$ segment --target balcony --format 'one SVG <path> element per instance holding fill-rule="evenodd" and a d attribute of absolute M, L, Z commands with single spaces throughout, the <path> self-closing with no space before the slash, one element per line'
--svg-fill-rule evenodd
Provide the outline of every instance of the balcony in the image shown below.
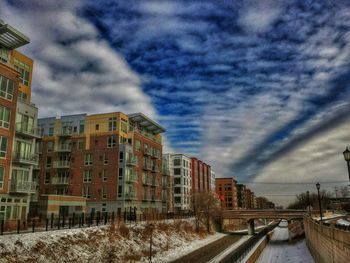
<path fill-rule="evenodd" d="M 69 137 L 73 135 L 73 131 L 72 131 L 71 127 L 67 127 L 65 128 L 60 128 L 60 129 L 56 131 L 56 135 L 60 137 Z"/>
<path fill-rule="evenodd" d="M 15 126 L 16 134 L 18 134 L 27 137 L 32 138 L 36 138 L 38 139 L 42 137 L 41 131 L 40 128 L 29 125 L 27 123 L 23 123 L 19 122 L 21 123 L 16 123 Z"/>
<path fill-rule="evenodd" d="M 124 195 L 124 199 L 127 200 L 135 200 L 139 199 L 137 197 L 137 193 L 135 192 L 126 192 Z"/>
<path fill-rule="evenodd" d="M 126 165 L 133 166 L 137 166 L 138 164 L 138 160 L 134 157 L 130 157 L 126 159 Z"/>
<path fill-rule="evenodd" d="M 159 152 L 154 149 L 153 148 L 152 154 L 152 158 L 159 159 L 160 159 L 160 152 Z"/>
<path fill-rule="evenodd" d="M 57 151 L 58 152 L 71 152 L 72 146 L 71 148 L 71 144 L 62 144 L 58 146 Z"/>
<path fill-rule="evenodd" d="M 163 180 L 162 181 L 162 187 L 163 189 L 167 189 L 169 186 L 168 187 L 168 182 Z"/>
<path fill-rule="evenodd" d="M 10 185 L 10 192 L 13 193 L 23 193 L 27 194 L 31 193 L 35 193 L 37 188 L 37 184 L 36 182 L 24 181 L 12 181 Z"/>
<path fill-rule="evenodd" d="M 126 183 L 135 183 L 133 182 L 137 183 L 139 178 L 138 179 L 138 175 L 137 173 L 133 173 L 135 174 L 126 175 Z"/>
<path fill-rule="evenodd" d="M 55 161 L 53 164 L 53 168 L 60 169 L 69 169 L 70 167 L 70 161 L 66 160 L 61 160 L 63 161 Z"/>
<path fill-rule="evenodd" d="M 51 181 L 51 184 L 56 185 L 68 185 L 70 181 L 69 178 L 70 177 L 53 177 Z"/>
<path fill-rule="evenodd" d="M 162 174 L 166 176 L 169 176 L 170 174 L 170 170 L 167 166 L 163 166 L 162 169 Z"/>
<path fill-rule="evenodd" d="M 143 168 L 144 170 L 148 170 L 151 171 L 152 169 L 152 164 L 150 163 L 143 163 Z"/>
<path fill-rule="evenodd" d="M 143 152 L 145 156 L 152 156 L 152 152 L 150 148 L 144 148 L 144 151 Z"/>
<path fill-rule="evenodd" d="M 152 165 L 151 171 L 154 173 L 158 173 L 159 171 L 159 170 L 158 166 Z"/>
<path fill-rule="evenodd" d="M 39 156 L 36 154 L 29 154 L 18 152 L 13 152 L 12 157 L 12 161 L 15 163 L 27 165 L 38 165 Z"/>
<path fill-rule="evenodd" d="M 151 197 L 150 194 L 148 194 L 144 193 L 142 196 L 142 201 L 147 202 L 147 201 L 151 201 Z"/>
<path fill-rule="evenodd" d="M 157 180 L 154 178 L 151 180 L 151 186 L 153 187 L 157 187 L 159 185 Z"/>
<path fill-rule="evenodd" d="M 152 185 L 152 179 L 151 178 L 143 177 L 142 184 L 143 182 L 143 185 L 147 186 L 148 185 Z"/>

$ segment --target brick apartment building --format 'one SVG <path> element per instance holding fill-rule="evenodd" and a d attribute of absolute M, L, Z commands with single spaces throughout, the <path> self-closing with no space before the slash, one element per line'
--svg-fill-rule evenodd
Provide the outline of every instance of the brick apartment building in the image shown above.
<path fill-rule="evenodd" d="M 162 160 L 162 139 L 161 134 L 166 130 L 141 113 L 127 115 L 120 112 L 87 115 L 86 114 L 63 116 L 59 119 L 53 118 L 38 119 L 43 133 L 41 145 L 40 165 L 39 169 L 40 197 L 38 208 L 41 212 L 66 214 L 74 212 L 112 212 L 122 212 L 126 209 L 137 208 L 138 212 L 149 212 L 154 211 L 167 212 L 169 208 L 169 195 L 170 175 L 167 169 L 163 169 Z"/>
<path fill-rule="evenodd" d="M 229 209 L 227 210 L 233 209 L 237 209 L 238 206 L 237 201 L 237 188 L 236 184 L 237 182 L 232 178 L 217 178 L 215 179 L 216 185 L 216 192 L 219 197 L 221 204 L 223 209 Z"/>
<path fill-rule="evenodd" d="M 26 219 L 29 208 L 29 204 L 35 197 L 37 186 L 33 179 L 33 168 L 38 162 L 38 157 L 35 152 L 36 139 L 40 137 L 37 128 L 37 119 L 38 109 L 30 101 L 32 75 L 33 61 L 14 49 L 29 43 L 30 39 L 0 19 L 0 142 L 0 219 Z"/>
<path fill-rule="evenodd" d="M 237 184 L 237 200 L 238 208 L 246 208 L 246 186 L 243 184 Z"/>
<path fill-rule="evenodd" d="M 192 164 L 192 192 L 194 193 L 204 191 L 210 191 L 211 189 L 211 166 L 200 160 L 194 157 L 191 158 Z"/>

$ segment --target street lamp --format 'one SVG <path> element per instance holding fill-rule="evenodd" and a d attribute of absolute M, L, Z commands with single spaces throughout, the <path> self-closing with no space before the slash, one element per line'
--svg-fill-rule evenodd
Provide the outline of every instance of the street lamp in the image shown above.
<path fill-rule="evenodd" d="M 321 204 L 320 191 L 319 193 L 320 188 L 320 184 L 321 183 L 317 182 L 316 186 L 318 193 L 318 198 L 319 204 L 320 216 L 322 222 L 322 211 Z"/>
<path fill-rule="evenodd" d="M 348 146 L 344 152 L 343 151 L 344 158 L 347 163 L 348 168 L 349 182 L 350 180 L 350 149 L 349 151 Z"/>

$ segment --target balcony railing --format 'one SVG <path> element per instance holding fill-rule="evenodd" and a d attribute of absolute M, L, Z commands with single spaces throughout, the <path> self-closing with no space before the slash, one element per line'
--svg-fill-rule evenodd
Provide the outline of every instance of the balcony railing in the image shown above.
<path fill-rule="evenodd" d="M 152 156 L 152 152 L 150 148 L 144 148 L 144 152 L 143 150 L 144 155 Z"/>
<path fill-rule="evenodd" d="M 152 178 L 143 177 L 142 180 L 143 185 L 152 185 Z"/>
<path fill-rule="evenodd" d="M 129 183 L 138 182 L 138 174 L 136 173 L 128 175 L 126 177 L 126 183 Z"/>
<path fill-rule="evenodd" d="M 21 123 L 16 123 L 15 126 L 16 133 L 21 134 L 21 135 L 33 138 L 40 138 L 42 137 L 41 130 L 40 128 L 30 125 L 26 124 L 27 123 L 23 123 L 19 122 Z"/>
<path fill-rule="evenodd" d="M 130 166 L 137 166 L 138 164 L 138 160 L 134 157 L 130 157 L 126 159 L 126 164 Z"/>
<path fill-rule="evenodd" d="M 51 181 L 52 184 L 55 185 L 68 185 L 70 181 L 69 177 L 53 177 Z"/>
<path fill-rule="evenodd" d="M 156 187 L 159 185 L 158 182 L 158 180 L 154 179 L 152 179 L 151 182 L 151 186 Z"/>
<path fill-rule="evenodd" d="M 137 193 L 135 192 L 126 192 L 124 196 L 125 199 L 128 200 L 137 200 Z"/>
<path fill-rule="evenodd" d="M 37 188 L 37 184 L 36 182 L 24 181 L 12 181 L 10 187 L 10 192 L 15 193 L 35 193 Z"/>
<path fill-rule="evenodd" d="M 19 152 L 13 152 L 12 157 L 12 161 L 16 163 L 24 164 L 29 165 L 38 165 L 38 162 L 39 158 L 38 154 L 27 154 Z"/>
<path fill-rule="evenodd" d="M 147 163 L 143 163 L 143 168 L 144 170 L 148 170 L 151 171 L 152 169 L 152 165 L 153 164 L 149 163 L 145 162 Z"/>
<path fill-rule="evenodd" d="M 153 165 L 151 169 L 151 171 L 155 173 L 159 172 L 159 170 L 158 166 Z"/>
<path fill-rule="evenodd" d="M 57 130 L 56 133 L 57 136 L 66 137 L 72 136 L 73 134 L 73 133 L 72 129 L 68 128 L 61 128 Z"/>
<path fill-rule="evenodd" d="M 64 161 L 55 161 L 53 164 L 53 168 L 63 169 L 66 168 L 70 168 L 70 161 L 66 160 L 62 160 Z"/>
<path fill-rule="evenodd" d="M 142 131 L 135 127 L 130 127 L 129 133 L 130 132 L 136 132 L 158 143 L 161 143 L 161 139 L 158 137 L 157 137 L 154 135 L 144 131 Z"/>
<path fill-rule="evenodd" d="M 165 175 L 170 175 L 170 169 L 168 167 L 164 167 L 163 165 L 162 170 L 162 174 Z"/>
<path fill-rule="evenodd" d="M 154 149 L 153 149 L 152 153 L 152 157 L 158 159 L 160 159 L 161 155 L 160 157 L 160 152 L 159 152 Z"/>
<path fill-rule="evenodd" d="M 58 146 L 57 151 L 58 152 L 70 152 L 72 148 L 73 147 L 69 144 L 62 144 Z"/>

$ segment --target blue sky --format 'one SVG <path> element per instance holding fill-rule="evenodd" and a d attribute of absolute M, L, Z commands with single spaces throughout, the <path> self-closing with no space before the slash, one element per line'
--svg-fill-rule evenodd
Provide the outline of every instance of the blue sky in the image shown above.
<path fill-rule="evenodd" d="M 211 164 L 220 178 L 231 176 L 243 182 L 288 182 L 293 184 L 270 185 L 248 183 L 257 193 L 264 194 L 270 193 L 291 194 L 313 188 L 316 181 L 323 182 L 324 186 L 344 185 L 347 180 L 346 166 L 341 153 L 350 142 L 350 123 L 349 119 L 350 101 L 350 5 L 343 1 L 273 1 L 269 0 L 253 1 L 146 1 L 142 0 L 124 1 L 103 0 L 99 1 L 38 1 L 8 1 L 1 4 L 0 15 L 3 20 L 13 24 L 31 37 L 33 43 L 22 49 L 35 59 L 33 98 L 40 108 L 40 116 L 87 112 L 91 113 L 122 110 L 128 112 L 142 111 L 154 118 L 166 128 L 166 147 L 168 151 L 181 152 L 197 156 Z M 270 197 L 283 204 L 287 197 Z M 340 182 L 331 185 L 324 182 Z"/>

